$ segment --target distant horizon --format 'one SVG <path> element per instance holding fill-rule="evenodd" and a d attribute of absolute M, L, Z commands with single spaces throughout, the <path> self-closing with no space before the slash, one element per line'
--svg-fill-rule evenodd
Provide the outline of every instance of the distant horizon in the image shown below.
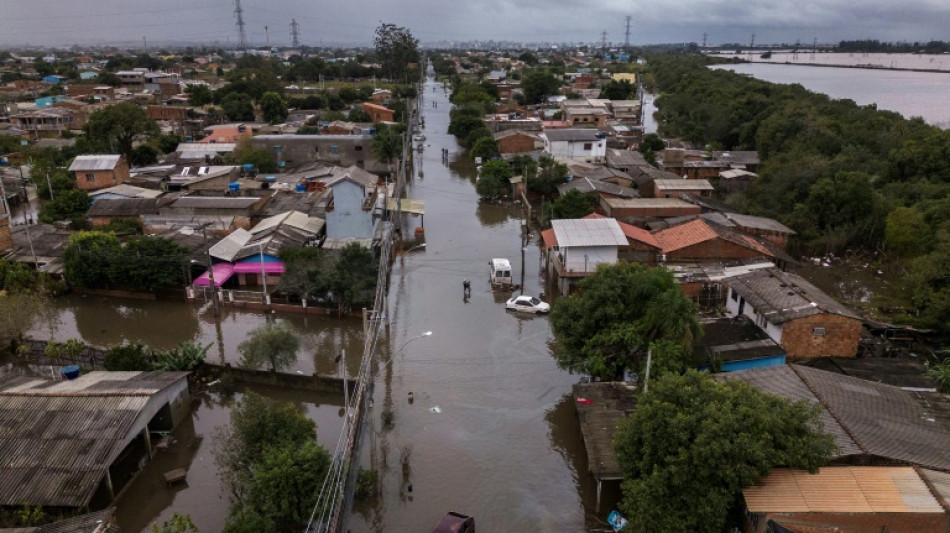
<path fill-rule="evenodd" d="M 801 0 L 792 6 L 765 0 L 679 0 L 635 5 L 625 0 L 604 0 L 597 2 L 569 0 L 475 0 L 451 5 L 437 0 L 358 0 L 323 9 L 311 1 L 286 0 L 276 3 L 263 0 L 240 0 L 240 13 L 234 0 L 210 0 L 199 3 L 188 0 L 34 0 L 30 2 L 6 2 L 0 20 L 0 47 L 60 48 L 73 46 L 157 47 L 179 45 L 226 47 L 239 41 L 237 21 L 240 14 L 248 44 L 289 46 L 292 20 L 298 25 L 300 43 L 307 46 L 369 47 L 380 21 L 406 27 L 423 43 L 459 43 L 499 41 L 514 43 L 626 43 L 637 47 L 651 43 L 805 43 L 871 39 L 885 42 L 918 41 L 950 40 L 950 3 L 931 0 Z"/>

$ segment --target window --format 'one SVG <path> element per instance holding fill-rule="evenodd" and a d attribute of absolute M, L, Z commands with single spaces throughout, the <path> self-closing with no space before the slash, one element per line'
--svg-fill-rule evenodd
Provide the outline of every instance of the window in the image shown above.
<path fill-rule="evenodd" d="M 823 327 L 816 327 L 814 328 L 813 329 L 813 335 L 817 337 L 818 336 L 825 336 L 827 330 Z"/>
<path fill-rule="evenodd" d="M 738 294 L 733 290 L 731 290 L 730 293 L 731 299 L 734 301 L 738 301 Z"/>
<path fill-rule="evenodd" d="M 339 147 L 335 145 L 331 145 L 329 150 L 331 154 L 334 154 L 339 153 Z"/>
<path fill-rule="evenodd" d="M 85 175 L 85 179 L 86 181 L 91 182 L 95 181 L 95 177 L 94 173 L 86 173 Z"/>
<path fill-rule="evenodd" d="M 363 150 L 363 146 L 359 145 L 355 146 L 355 151 L 357 151 L 358 152 Z"/>
<path fill-rule="evenodd" d="M 587 151 L 592 150 L 593 144 L 591 143 L 584 143 L 583 148 L 583 149 Z"/>

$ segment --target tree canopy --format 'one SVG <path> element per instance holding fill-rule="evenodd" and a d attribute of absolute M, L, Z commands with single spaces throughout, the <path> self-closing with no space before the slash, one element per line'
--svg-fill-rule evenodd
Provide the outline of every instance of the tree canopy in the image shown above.
<path fill-rule="evenodd" d="M 280 371 L 288 367 L 296 360 L 300 342 L 298 338 L 284 322 L 275 322 L 265 324 L 256 328 L 249 333 L 247 338 L 238 345 L 238 351 L 241 355 L 241 366 L 253 369 L 257 369 L 265 364 L 269 365 L 271 371 Z"/>
<path fill-rule="evenodd" d="M 286 103 L 279 93 L 272 91 L 264 93 L 260 99 L 260 106 L 264 120 L 273 124 L 285 120 L 288 116 L 288 111 Z"/>
<path fill-rule="evenodd" d="M 552 202 L 551 213 L 551 219 L 571 219 L 582 218 L 592 213 L 594 209 L 599 203 L 599 198 L 596 194 L 588 193 L 582 193 L 575 189 L 571 189 L 557 198 Z"/>
<path fill-rule="evenodd" d="M 510 165 L 504 161 L 497 160 L 486 162 L 481 166 L 476 183 L 476 192 L 483 198 L 494 198 L 500 196 L 508 191 L 510 187 L 510 179 L 513 175 Z"/>
<path fill-rule="evenodd" d="M 127 102 L 121 102 L 96 111 L 91 114 L 84 127 L 88 140 L 101 150 L 121 154 L 130 162 L 133 148 L 133 141 L 139 136 L 154 136 L 160 133 L 157 123 L 153 120 L 149 119 L 145 111 L 137 105 Z"/>
<path fill-rule="evenodd" d="M 695 303 L 683 294 L 670 271 L 664 268 L 649 268 L 636 263 L 622 263 L 599 265 L 595 273 L 581 282 L 579 291 L 557 301 L 551 312 L 550 323 L 557 342 L 555 356 L 558 366 L 573 373 L 584 373 L 603 380 L 621 379 L 626 372 L 642 372 L 648 348 L 653 348 L 659 358 L 668 360 L 664 367 L 674 370 L 683 368 L 695 342 L 700 338 L 701 330 Z"/>
<path fill-rule="evenodd" d="M 254 106 L 251 97 L 244 93 L 240 92 L 231 92 L 221 100 L 221 106 L 226 119 L 234 121 L 251 121 L 255 120 Z"/>
<path fill-rule="evenodd" d="M 623 475 L 623 500 L 621 506 L 632 531 L 645 531 L 719 533 L 725 529 L 728 513 L 737 502 L 742 490 L 777 466 L 817 471 L 835 450 L 833 437 L 822 433 L 818 417 L 820 406 L 801 401 L 795 403 L 761 391 L 741 381 L 716 382 L 708 374 L 691 370 L 684 374 L 668 373 L 652 381 L 648 392 L 639 394 L 635 412 L 620 423 L 614 435 L 614 447 Z"/>
<path fill-rule="evenodd" d="M 130 237 L 124 246 L 113 233 L 92 231 L 79 233 L 70 237 L 69 245 L 64 250 L 63 257 L 66 279 L 72 286 L 93 289 L 118 289 L 134 291 L 154 291 L 179 286 L 184 283 L 184 269 L 188 259 L 188 250 L 168 238 L 138 235 Z"/>
<path fill-rule="evenodd" d="M 549 96 L 556 95 L 562 84 L 553 74 L 545 71 L 535 71 L 526 75 L 521 82 L 521 87 L 528 104 L 537 104 L 542 103 Z"/>
<path fill-rule="evenodd" d="M 408 72 L 411 63 L 419 64 L 421 58 L 418 49 L 419 40 L 414 37 L 409 29 L 390 23 L 381 23 L 375 30 L 374 44 L 377 56 L 384 70 L 388 75 L 390 80 L 404 80 Z"/>

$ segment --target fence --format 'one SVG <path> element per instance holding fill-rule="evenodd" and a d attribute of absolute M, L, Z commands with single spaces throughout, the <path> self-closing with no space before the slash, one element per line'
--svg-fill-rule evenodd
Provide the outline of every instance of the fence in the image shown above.
<path fill-rule="evenodd" d="M 106 350 L 99 347 L 84 345 L 81 350 L 74 354 L 65 354 L 63 350 L 59 350 L 60 355 L 55 355 L 47 350 L 51 341 L 35 339 L 25 339 L 19 344 L 25 347 L 19 354 L 23 361 L 30 364 L 43 365 L 77 365 L 89 370 L 104 370 L 103 364 Z M 53 343 L 56 347 L 63 348 L 67 343 Z"/>

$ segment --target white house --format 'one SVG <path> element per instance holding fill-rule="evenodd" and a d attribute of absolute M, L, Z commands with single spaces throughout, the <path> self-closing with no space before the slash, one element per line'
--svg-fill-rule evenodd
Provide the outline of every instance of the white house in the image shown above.
<path fill-rule="evenodd" d="M 567 295 L 573 285 L 585 277 L 592 275 L 600 264 L 617 264 L 619 247 L 628 245 L 627 238 L 616 220 L 611 218 L 567 219 L 552 220 L 552 229 L 542 233 L 548 255 L 549 272 L 557 277 L 558 288 L 562 295 Z"/>
<path fill-rule="evenodd" d="M 557 129 L 546 131 L 541 134 L 544 144 L 544 151 L 554 157 L 568 158 L 589 163 L 604 163 L 606 154 L 606 141 L 604 135 L 595 129 Z"/>

